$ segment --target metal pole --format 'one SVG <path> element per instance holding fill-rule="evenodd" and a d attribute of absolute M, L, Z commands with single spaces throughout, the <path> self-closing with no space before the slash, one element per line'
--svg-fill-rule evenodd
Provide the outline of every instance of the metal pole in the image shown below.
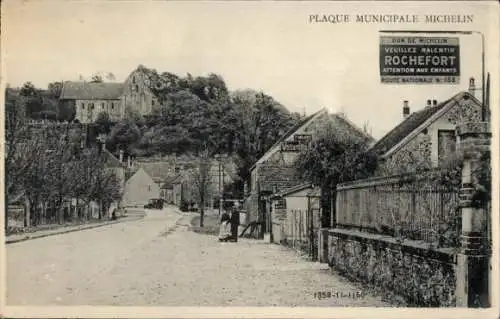
<path fill-rule="evenodd" d="M 481 35 L 482 43 L 482 82 L 481 86 L 482 92 L 482 122 L 486 121 L 486 113 L 487 113 L 485 101 L 486 84 L 485 81 L 485 43 L 484 34 L 480 32 L 477 32 Z"/>
<path fill-rule="evenodd" d="M 220 218 L 221 212 L 222 201 L 221 190 L 221 166 L 220 159 L 221 158 L 217 157 L 218 163 L 218 170 L 219 188 L 219 205 L 218 214 Z"/>

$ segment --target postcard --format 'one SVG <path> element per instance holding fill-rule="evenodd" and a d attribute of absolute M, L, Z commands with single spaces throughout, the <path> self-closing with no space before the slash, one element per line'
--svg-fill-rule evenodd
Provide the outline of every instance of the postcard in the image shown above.
<path fill-rule="evenodd" d="M 2 1 L 2 46 L 3 181 L 1 315 L 16 317 L 278 318 L 422 317 L 499 317 L 498 217 L 499 4 L 493 1 L 86 1 Z"/>

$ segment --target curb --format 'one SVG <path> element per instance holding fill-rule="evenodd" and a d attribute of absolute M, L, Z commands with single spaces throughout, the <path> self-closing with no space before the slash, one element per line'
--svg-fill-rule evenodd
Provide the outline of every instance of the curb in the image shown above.
<path fill-rule="evenodd" d="M 55 232 L 46 234 L 36 235 L 33 236 L 27 235 L 24 237 L 16 239 L 10 239 L 12 240 L 7 239 L 5 240 L 5 244 L 10 244 L 36 239 L 52 236 L 69 233 L 73 232 L 86 230 L 110 225 L 138 220 L 143 219 L 144 216 L 140 216 L 132 219 L 124 220 L 119 220 L 101 224 L 91 225 L 85 227 L 73 229 L 62 230 L 59 232 Z"/>

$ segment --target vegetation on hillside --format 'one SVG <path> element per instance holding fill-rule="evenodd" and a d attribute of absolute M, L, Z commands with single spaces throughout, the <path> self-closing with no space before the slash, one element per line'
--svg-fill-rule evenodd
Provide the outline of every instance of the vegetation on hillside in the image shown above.
<path fill-rule="evenodd" d="M 146 83 L 158 100 L 152 113 L 146 116 L 142 116 L 128 107 L 126 111 L 126 118 L 116 123 L 111 122 L 109 115 L 105 113 L 99 114 L 96 122 L 97 132 L 107 134 L 106 145 L 112 151 L 123 150 L 129 155 L 147 157 L 156 155 L 187 154 L 197 157 L 203 152 L 205 156 L 212 157 L 217 154 L 227 154 L 236 162 L 239 176 L 242 182 L 249 177 L 249 169 L 282 135 L 298 122 L 301 116 L 296 113 L 291 113 L 282 105 L 272 97 L 264 93 L 251 90 L 230 91 L 222 77 L 213 73 L 206 76 L 193 76 L 189 74 L 183 77 L 167 72 L 160 73 L 155 70 L 139 66 L 138 70 L 147 76 Z M 76 113 L 74 105 L 58 102 L 62 87 L 62 82 L 51 82 L 47 89 L 38 89 L 30 81 L 21 88 L 11 88 L 7 90 L 7 102 L 10 106 L 6 112 L 23 112 L 24 119 L 42 119 L 64 121 L 73 121 Z M 101 82 L 114 78 L 97 74 L 91 77 L 90 82 Z M 244 188 L 240 184 L 237 188 Z"/>
<path fill-rule="evenodd" d="M 168 72 L 162 73 L 140 66 L 139 70 L 147 76 L 149 87 L 159 102 L 150 115 L 142 117 L 137 114 L 131 114 L 111 128 L 107 143 L 108 147 L 112 150 L 120 148 L 137 156 L 146 156 L 174 154 L 192 154 L 196 156 L 201 152 L 209 151 L 209 157 L 218 154 L 227 154 L 233 157 L 238 166 L 238 175 L 244 180 L 248 177 L 249 169 L 258 158 L 301 118 L 297 113 L 291 114 L 286 108 L 269 95 L 252 90 L 229 91 L 225 82 L 221 76 L 214 74 L 194 77 L 188 73 L 184 78 Z"/>

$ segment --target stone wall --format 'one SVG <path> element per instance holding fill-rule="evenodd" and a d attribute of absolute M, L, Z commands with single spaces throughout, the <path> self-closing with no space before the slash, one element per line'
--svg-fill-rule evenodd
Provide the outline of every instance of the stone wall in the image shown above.
<path fill-rule="evenodd" d="M 406 173 L 410 170 L 416 171 L 424 169 L 429 169 L 431 166 L 431 146 L 432 148 L 431 137 L 425 133 L 420 133 L 420 134 L 398 151 L 384 161 L 380 166 L 377 171 L 378 176 L 390 175 Z"/>
<path fill-rule="evenodd" d="M 435 307 L 455 307 L 455 291 L 456 259 L 452 251 L 444 249 L 432 249 L 428 246 L 417 241 L 406 241 L 402 243 L 391 237 L 370 234 L 353 231 L 336 229 L 328 231 L 328 262 L 334 270 L 349 278 L 363 283 L 391 300 L 401 303 L 406 306 Z"/>
<path fill-rule="evenodd" d="M 157 98 L 153 93 L 150 88 L 149 78 L 147 73 L 150 71 L 145 68 L 140 66 L 131 73 L 124 83 L 124 91 L 121 99 L 126 111 L 128 107 L 142 115 L 146 115 L 151 113 L 155 107 L 159 105 Z"/>
<path fill-rule="evenodd" d="M 119 121 L 122 117 L 122 105 L 119 99 L 114 100 L 78 100 L 74 101 L 76 110 L 75 118 L 81 123 L 94 123 L 97 119 L 100 113 L 104 112 L 108 114 L 111 121 Z"/>

